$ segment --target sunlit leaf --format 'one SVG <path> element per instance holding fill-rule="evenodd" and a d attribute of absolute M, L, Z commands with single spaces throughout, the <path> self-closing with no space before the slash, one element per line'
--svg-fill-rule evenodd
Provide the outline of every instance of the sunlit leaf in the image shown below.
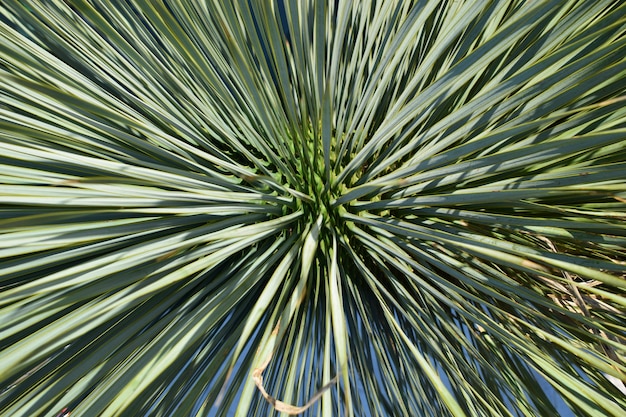
<path fill-rule="evenodd" d="M 267 415 L 418 416 L 553 416 L 569 408 L 576 415 L 624 415 L 626 411 L 626 46 L 626 4 L 608 1 L 284 1 L 34 1 L 6 0 L 0 6 L 0 414 L 10 416 L 197 416 Z"/>

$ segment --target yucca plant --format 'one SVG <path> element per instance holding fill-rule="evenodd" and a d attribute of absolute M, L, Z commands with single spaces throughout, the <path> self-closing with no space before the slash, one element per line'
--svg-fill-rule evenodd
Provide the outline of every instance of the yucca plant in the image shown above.
<path fill-rule="evenodd" d="M 626 5 L 616 1 L 194 1 L 4 0 L 0 6 L 0 406 L 2 416 L 155 416 L 292 414 L 362 416 L 553 416 L 558 412 L 547 385 L 578 415 L 625 415 L 626 276 Z"/>

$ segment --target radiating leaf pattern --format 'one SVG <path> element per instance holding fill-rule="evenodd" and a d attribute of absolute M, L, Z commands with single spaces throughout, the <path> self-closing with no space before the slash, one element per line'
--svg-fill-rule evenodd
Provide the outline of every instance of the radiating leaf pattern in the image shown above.
<path fill-rule="evenodd" d="M 30 1 L 6 0 L 0 6 L 0 405 L 3 415 L 161 415 L 278 415 L 271 400 L 302 406 L 326 384 L 337 379 L 303 414 L 312 415 L 550 416 L 557 412 L 539 381 L 548 381 L 577 415 L 621 415 L 626 409 L 626 59 L 626 4 L 610 1 L 233 1 Z M 263 397 L 254 380 L 261 381 L 270 401 Z"/>

